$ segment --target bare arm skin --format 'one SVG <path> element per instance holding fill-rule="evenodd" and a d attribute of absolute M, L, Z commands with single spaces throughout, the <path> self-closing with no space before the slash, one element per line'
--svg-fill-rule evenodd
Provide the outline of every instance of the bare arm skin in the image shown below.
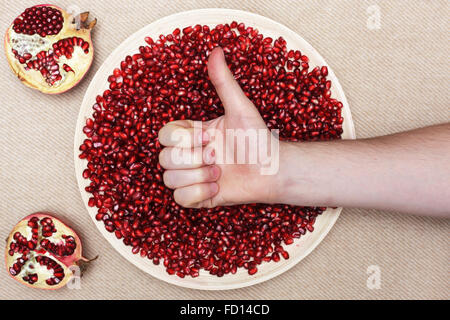
<path fill-rule="evenodd" d="M 368 139 L 310 143 L 286 143 L 281 146 L 280 163 L 280 171 L 276 178 L 280 192 L 276 193 L 275 197 L 279 202 L 293 204 L 335 206 L 369 208 L 384 210 L 393 210 L 407 213 L 450 217 L 450 124 L 443 124 L 392 135 Z"/>
<path fill-rule="evenodd" d="M 198 146 L 214 146 L 214 136 L 208 135 L 208 128 L 223 134 L 228 129 L 251 129 L 268 130 L 254 105 L 244 94 L 228 68 L 222 50 L 218 48 L 211 53 L 208 63 L 209 76 L 224 106 L 225 114 L 219 118 L 202 123 L 186 120 L 170 122 L 159 131 L 159 140 L 165 147 L 160 154 L 160 165 L 165 168 L 164 183 L 174 190 L 174 200 L 184 207 L 211 207 L 247 203 L 281 203 L 308 206 L 357 207 L 400 211 L 406 213 L 450 217 L 450 123 L 377 138 L 356 140 L 343 140 L 327 142 L 280 142 L 279 171 L 273 175 L 261 175 L 259 164 L 221 164 L 216 161 L 210 148 L 204 148 L 200 156 L 201 162 L 179 164 L 171 155 L 183 150 L 194 155 Z M 180 145 L 174 140 L 174 133 L 181 133 L 190 138 Z M 194 130 L 200 123 L 203 130 Z"/>

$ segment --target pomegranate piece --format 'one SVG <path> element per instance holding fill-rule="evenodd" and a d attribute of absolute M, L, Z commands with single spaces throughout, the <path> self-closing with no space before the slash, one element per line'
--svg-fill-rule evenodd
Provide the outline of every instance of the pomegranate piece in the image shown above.
<path fill-rule="evenodd" d="M 94 52 L 90 33 L 96 22 L 96 18 L 88 23 L 88 11 L 74 17 L 60 8 L 52 5 L 38 5 L 27 9 L 19 16 L 13 22 L 6 32 L 5 41 L 5 47 L 7 59 L 12 70 L 25 85 L 49 94 L 56 94 L 64 92 L 75 86 L 83 77 L 90 67 L 93 60 Z"/>
<path fill-rule="evenodd" d="M 87 205 L 97 208 L 96 220 L 103 222 L 107 231 L 111 232 L 135 253 L 150 260 L 156 265 L 162 264 L 170 275 L 198 277 L 201 271 L 220 277 L 226 274 L 235 274 L 239 268 L 244 268 L 251 276 L 258 272 L 258 265 L 264 262 L 277 262 L 290 256 L 283 246 L 291 244 L 307 232 L 312 232 L 316 217 L 327 209 L 323 207 L 305 207 L 282 205 L 253 204 L 207 209 L 189 209 L 180 207 L 174 200 L 172 191 L 165 186 L 162 179 L 163 173 L 158 157 L 161 150 L 157 132 L 168 122 L 181 119 L 207 121 L 224 114 L 222 103 L 208 78 L 207 67 L 208 54 L 217 46 L 222 47 L 231 70 L 243 90 L 259 110 L 269 129 L 278 129 L 282 141 L 312 141 L 340 139 L 343 119 L 341 115 L 342 103 L 331 97 L 331 83 L 326 66 L 309 69 L 309 58 L 297 50 L 288 50 L 286 42 L 282 37 L 275 39 L 265 37 L 256 29 L 237 22 L 210 27 L 205 25 L 188 26 L 156 39 L 147 36 L 137 52 L 126 57 L 108 78 L 110 88 L 98 96 L 94 105 L 92 118 L 87 119 L 83 131 L 87 137 L 80 147 L 79 157 L 88 163 L 82 177 L 91 181 L 86 190 L 91 196 Z"/>
<path fill-rule="evenodd" d="M 82 248 L 80 239 L 74 231 L 59 220 L 45 213 L 35 213 L 23 219 L 14 227 L 7 240 L 6 255 L 6 265 L 8 272 L 12 278 L 28 286 L 43 289 L 58 289 L 64 286 L 71 278 L 73 274 L 69 268 L 74 265 L 78 265 L 82 270 L 90 260 L 82 257 Z"/>

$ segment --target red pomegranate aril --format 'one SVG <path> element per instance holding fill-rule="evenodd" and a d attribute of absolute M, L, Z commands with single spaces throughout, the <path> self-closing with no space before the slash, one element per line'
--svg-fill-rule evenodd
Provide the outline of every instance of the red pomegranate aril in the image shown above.
<path fill-rule="evenodd" d="M 93 107 L 93 116 L 83 129 L 87 138 L 80 147 L 80 158 L 87 160 L 87 167 L 82 177 L 90 179 L 88 205 L 99 209 L 95 219 L 103 222 L 107 231 L 112 232 L 127 245 L 132 247 L 132 252 L 150 260 L 156 265 L 162 264 L 170 275 L 198 277 L 201 269 L 219 277 L 237 272 L 238 268 L 246 268 L 250 275 L 255 274 L 262 262 L 279 262 L 281 258 L 288 259 L 289 255 L 282 246 L 291 244 L 307 232 L 312 232 L 315 220 L 326 208 L 255 204 L 207 209 L 186 209 L 176 204 L 171 190 L 166 188 L 162 180 L 163 171 L 158 162 L 158 155 L 162 148 L 157 139 L 160 128 L 168 122 L 180 119 L 208 121 L 223 114 L 223 107 L 207 75 L 207 58 L 213 48 L 220 45 L 223 49 L 231 70 L 246 94 L 255 104 L 270 129 L 280 129 L 280 140 L 295 141 L 339 139 L 342 133 L 341 103 L 331 97 L 331 82 L 327 80 L 328 68 L 324 66 L 309 70 L 309 59 L 299 51 L 288 50 L 285 40 L 264 37 L 259 31 L 241 23 L 234 22 L 211 27 L 198 25 L 175 29 L 171 34 L 162 35 L 155 40 L 145 37 L 146 46 L 141 46 L 135 54 L 126 57 L 108 78 L 110 88 L 98 96 Z"/>
<path fill-rule="evenodd" d="M 278 253 L 276 252 L 272 254 L 271 259 L 275 262 L 276 262 L 280 261 L 280 257 Z"/>
<path fill-rule="evenodd" d="M 188 34 L 192 32 L 193 30 L 194 29 L 190 26 L 187 27 L 183 29 L 183 34 Z"/>
<path fill-rule="evenodd" d="M 254 267 L 250 269 L 249 268 L 248 273 L 250 275 L 254 275 L 257 271 L 257 269 L 258 268 Z"/>
<path fill-rule="evenodd" d="M 45 8 L 49 10 L 45 13 L 38 7 L 31 7 L 23 12 L 21 16 L 14 21 L 13 28 L 16 33 L 20 33 L 30 35 L 38 34 L 44 37 L 47 35 L 59 33 L 62 27 L 61 23 L 56 23 L 56 28 L 51 32 L 48 31 L 45 26 L 48 25 L 48 21 L 58 21 L 62 22 L 63 18 L 61 13 L 59 10 L 52 8 Z"/>

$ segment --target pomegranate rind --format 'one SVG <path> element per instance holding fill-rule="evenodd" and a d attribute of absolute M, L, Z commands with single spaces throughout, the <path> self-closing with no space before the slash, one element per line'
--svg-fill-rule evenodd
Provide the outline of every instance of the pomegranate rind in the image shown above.
<path fill-rule="evenodd" d="M 59 219 L 52 216 L 47 213 L 39 212 L 30 215 L 24 218 L 15 225 L 8 237 L 6 242 L 5 257 L 6 268 L 10 277 L 19 282 L 29 287 L 38 289 L 55 290 L 64 287 L 73 275 L 72 271 L 69 268 L 74 265 L 77 265 L 79 261 L 87 260 L 82 257 L 82 245 L 80 239 L 74 230 L 69 227 Z M 73 236 L 77 245 L 73 254 L 66 257 L 62 257 L 56 256 L 48 251 L 39 255 L 51 258 L 59 263 L 63 269 L 65 275 L 61 282 L 55 285 L 50 286 L 45 282 L 46 278 L 40 276 L 36 283 L 30 284 L 22 279 L 20 276 L 13 276 L 9 271 L 9 270 L 21 254 L 16 253 L 11 257 L 8 252 L 10 243 L 14 241 L 14 235 L 17 231 L 27 236 L 30 233 L 28 225 L 28 221 L 34 217 L 36 217 L 40 220 L 46 217 L 51 218 L 57 231 L 52 237 L 59 237 L 63 234 Z"/>
<path fill-rule="evenodd" d="M 82 28 L 76 31 L 76 25 L 71 22 L 73 17 L 64 10 L 57 6 L 44 4 L 46 5 L 38 5 L 33 7 L 50 7 L 61 11 L 64 19 L 63 27 L 57 35 L 49 35 L 44 38 L 51 40 L 51 44 L 55 43 L 59 40 L 74 37 L 80 38 L 89 43 L 89 52 L 86 54 L 80 50 L 74 52 L 80 52 L 70 60 L 62 56 L 60 63 L 60 71 L 64 72 L 62 65 L 67 61 L 75 72 L 66 72 L 64 81 L 55 86 L 50 86 L 38 70 L 25 70 L 26 65 L 19 62 L 12 51 L 11 36 L 14 32 L 13 27 L 15 23 L 12 23 L 5 34 L 4 43 L 5 52 L 8 63 L 11 69 L 23 84 L 30 88 L 38 90 L 46 94 L 58 94 L 63 93 L 77 85 L 87 73 L 92 64 L 94 56 L 94 48 L 91 36 L 91 29 L 87 28 Z"/>

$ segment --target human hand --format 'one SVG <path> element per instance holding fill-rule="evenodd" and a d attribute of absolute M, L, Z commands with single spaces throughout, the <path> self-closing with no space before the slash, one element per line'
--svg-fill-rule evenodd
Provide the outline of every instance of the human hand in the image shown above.
<path fill-rule="evenodd" d="M 159 142 L 166 147 L 161 152 L 159 158 L 161 166 L 166 169 L 163 176 L 166 186 L 175 190 L 174 195 L 175 201 L 185 207 L 211 207 L 246 203 L 269 202 L 273 199 L 274 187 L 271 175 L 261 175 L 263 165 L 260 161 L 243 163 L 237 164 L 236 156 L 241 152 L 249 158 L 249 149 L 261 147 L 262 142 L 265 148 L 273 137 L 257 109 L 244 93 L 228 68 L 221 48 L 217 48 L 212 51 L 208 61 L 208 74 L 224 106 L 225 114 L 213 120 L 203 122 L 187 120 L 172 121 L 162 128 L 159 133 Z M 264 134 L 267 140 L 259 140 L 254 145 L 248 138 L 248 148 L 246 143 L 237 143 L 233 138 L 232 142 L 225 139 L 227 131 L 246 133 L 247 130 Z M 217 161 L 220 153 L 220 158 L 224 160 L 223 154 L 230 154 L 230 150 L 235 152 L 231 155 L 233 162 Z M 180 161 L 180 156 L 183 152 L 190 156 L 190 161 Z"/>
<path fill-rule="evenodd" d="M 276 163 L 281 162 L 274 175 L 261 175 L 261 168 L 267 165 L 259 160 L 254 164 L 245 163 L 239 164 L 218 161 L 216 151 L 221 150 L 228 155 L 228 149 L 245 149 L 243 154 L 248 154 L 246 143 L 224 142 L 218 136 L 224 137 L 227 130 L 261 130 L 273 138 L 256 108 L 243 92 L 228 68 L 221 48 L 215 48 L 209 57 L 208 66 L 209 76 L 224 106 L 225 114 L 214 120 L 203 122 L 185 120 L 170 122 L 159 131 L 159 142 L 166 147 L 160 152 L 160 165 L 165 168 L 164 181 L 169 188 L 175 189 L 174 194 L 175 201 L 185 207 L 210 207 L 248 203 L 280 203 L 293 205 L 370 208 L 449 217 L 449 173 L 448 166 L 450 125 L 445 124 L 388 136 L 361 140 L 343 140 L 320 142 L 279 142 L 275 151 L 271 145 L 270 156 L 277 156 Z M 193 156 L 190 162 L 175 161 L 182 150 Z M 264 148 L 259 141 L 254 144 L 249 143 L 249 147 Z"/>

